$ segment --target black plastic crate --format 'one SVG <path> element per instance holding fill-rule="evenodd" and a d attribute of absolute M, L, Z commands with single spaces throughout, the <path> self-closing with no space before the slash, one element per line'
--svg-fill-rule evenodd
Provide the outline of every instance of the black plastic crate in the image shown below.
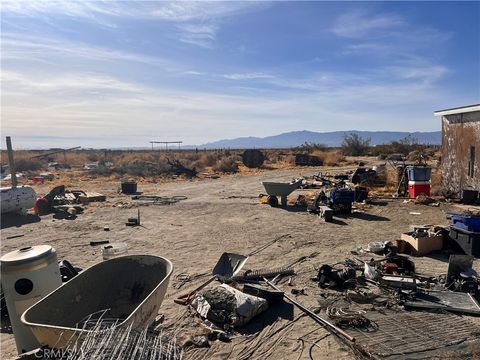
<path fill-rule="evenodd" d="M 452 241 L 456 243 L 467 255 L 471 255 L 477 258 L 480 258 L 480 232 L 474 232 L 456 228 L 450 226 L 450 231 L 449 235 Z"/>

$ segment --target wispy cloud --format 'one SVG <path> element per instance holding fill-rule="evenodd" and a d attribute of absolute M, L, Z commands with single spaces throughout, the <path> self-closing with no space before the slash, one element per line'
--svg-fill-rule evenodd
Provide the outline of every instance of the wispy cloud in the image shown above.
<path fill-rule="evenodd" d="M 229 1 L 225 2 L 209 1 L 156 1 L 136 2 L 99 0 L 93 1 L 55 1 L 32 0 L 28 1 L 2 1 L 2 13 L 26 17 L 42 18 L 48 22 L 50 17 L 57 16 L 84 19 L 104 26 L 115 27 L 118 19 L 132 19 L 156 22 L 160 21 L 176 25 L 178 41 L 207 48 L 212 47 L 221 23 L 229 17 L 264 8 L 270 4 L 266 2 L 240 1 Z"/>
<path fill-rule="evenodd" d="M 200 24 L 188 23 L 183 23 L 177 25 L 178 32 L 175 34 L 177 39 L 182 42 L 195 45 L 206 48 L 211 48 L 216 38 L 216 34 L 219 28 L 219 25 L 212 23 L 208 24 L 204 23 Z"/>
<path fill-rule="evenodd" d="M 265 79 L 271 79 L 275 77 L 276 76 L 267 73 L 261 72 L 248 72 L 246 73 L 240 73 L 224 74 L 223 77 L 227 79 L 234 80 L 246 80 Z"/>
<path fill-rule="evenodd" d="M 339 36 L 349 38 L 377 37 L 385 35 L 385 32 L 397 28 L 405 23 L 402 17 L 395 14 L 374 14 L 363 11 L 351 11 L 339 16 L 332 30 L 332 32 Z"/>
<path fill-rule="evenodd" d="M 141 63 L 156 66 L 168 67 L 173 65 L 173 63 L 159 57 L 155 57 L 108 48 L 100 47 L 85 43 L 66 40 L 62 40 L 36 36 L 23 35 L 10 33 L 2 33 L 2 52 L 1 56 L 2 60 L 26 60 L 31 61 L 35 60 L 42 61 L 58 61 L 59 57 L 64 58 L 85 59 L 90 60 L 115 62 L 122 61 Z"/>

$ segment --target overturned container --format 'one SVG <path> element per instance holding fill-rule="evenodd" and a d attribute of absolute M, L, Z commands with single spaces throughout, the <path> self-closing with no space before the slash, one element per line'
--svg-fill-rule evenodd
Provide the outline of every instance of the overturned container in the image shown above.
<path fill-rule="evenodd" d="M 17 187 L 6 187 L 0 189 L 1 209 L 1 213 L 19 213 L 24 214 L 29 209 L 33 207 L 37 198 L 37 195 L 34 189 L 29 186 L 19 186 Z"/>
<path fill-rule="evenodd" d="M 18 353 L 28 352 L 41 346 L 38 342 L 31 329 L 21 322 L 21 316 L 24 311 L 48 294 L 60 286 L 62 283 L 56 252 L 54 248 L 48 245 L 40 245 L 38 246 L 26 247 L 6 254 L 0 258 L 2 280 L 2 286 L 14 335 Z"/>

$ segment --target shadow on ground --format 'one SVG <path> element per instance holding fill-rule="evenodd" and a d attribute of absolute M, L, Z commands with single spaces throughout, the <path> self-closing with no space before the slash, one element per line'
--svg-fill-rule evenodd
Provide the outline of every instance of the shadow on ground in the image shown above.
<path fill-rule="evenodd" d="M 39 216 L 31 214 L 22 215 L 18 214 L 2 214 L 1 217 L 1 229 L 3 229 L 11 227 L 20 227 L 24 225 L 39 222 L 41 220 Z"/>
<path fill-rule="evenodd" d="M 272 306 L 266 311 L 256 317 L 255 316 L 255 321 L 252 321 L 242 328 L 242 334 L 247 335 L 257 333 L 261 331 L 264 328 L 271 325 L 279 318 L 287 320 L 294 320 L 294 305 L 283 301 Z"/>

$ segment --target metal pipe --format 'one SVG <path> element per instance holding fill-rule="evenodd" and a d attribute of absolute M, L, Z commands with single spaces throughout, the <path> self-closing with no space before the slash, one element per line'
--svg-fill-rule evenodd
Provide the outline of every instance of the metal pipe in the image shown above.
<path fill-rule="evenodd" d="M 329 330 L 333 332 L 338 335 L 340 335 L 352 342 L 355 342 L 355 338 L 351 336 L 341 329 L 318 315 L 300 303 L 286 295 L 285 292 L 269 281 L 265 277 L 263 279 L 269 286 L 278 291 L 283 292 L 283 296 L 290 302 L 296 306 L 300 309 L 305 313 L 321 324 Z"/>
<path fill-rule="evenodd" d="M 11 180 L 12 188 L 16 188 L 17 186 L 17 181 L 14 162 L 13 151 L 11 141 L 11 137 L 7 135 L 6 139 L 7 151 L 8 155 L 9 167 L 11 176 Z"/>

